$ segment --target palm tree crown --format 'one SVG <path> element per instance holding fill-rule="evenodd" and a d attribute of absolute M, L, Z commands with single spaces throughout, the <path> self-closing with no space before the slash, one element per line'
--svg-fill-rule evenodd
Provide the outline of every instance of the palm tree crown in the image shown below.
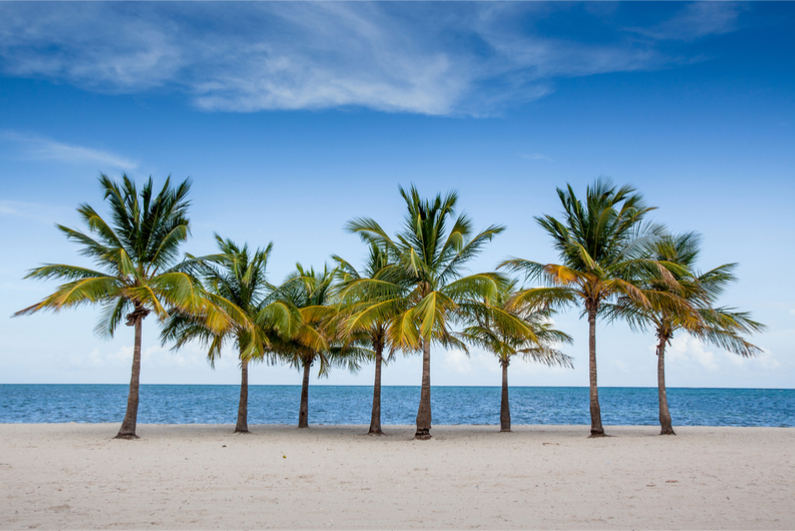
<path fill-rule="evenodd" d="M 649 305 L 638 304 L 629 297 L 620 297 L 615 304 L 606 305 L 606 314 L 612 319 L 625 319 L 634 330 L 643 330 L 649 327 L 654 328 L 658 341 L 656 352 L 658 359 L 658 394 L 660 414 L 661 434 L 674 435 L 666 394 L 664 357 L 666 349 L 677 331 L 683 330 L 699 339 L 745 357 L 756 355 L 761 350 L 742 336 L 763 330 L 764 326 L 750 318 L 750 314 L 731 308 L 713 306 L 729 284 L 737 280 L 733 272 L 737 264 L 725 264 L 703 273 L 695 269 L 700 249 L 701 237 L 694 232 L 677 235 L 665 235 L 644 245 L 644 254 L 651 260 L 678 266 L 668 270 L 677 282 L 674 289 L 666 279 L 656 275 L 646 276 L 642 286 L 644 292 L 661 293 L 672 292 L 688 304 L 670 305 L 668 299 L 660 297 L 649 297 Z"/>
<path fill-rule="evenodd" d="M 409 190 L 398 188 L 407 206 L 403 229 L 392 240 L 375 220 L 365 218 L 355 219 L 348 224 L 348 230 L 358 234 L 364 241 L 382 249 L 394 259 L 395 264 L 384 276 L 391 275 L 390 279 L 362 279 L 354 283 L 355 289 L 365 289 L 385 295 L 362 309 L 348 323 L 348 328 L 366 327 L 368 323 L 389 319 L 388 338 L 391 344 L 409 352 L 423 350 L 423 372 L 421 396 L 417 420 L 417 439 L 430 438 L 431 413 L 430 408 L 430 348 L 432 341 L 447 347 L 455 347 L 466 350 L 466 345 L 453 334 L 450 324 L 468 318 L 457 302 L 482 298 L 493 292 L 503 280 L 497 273 L 482 273 L 466 276 L 461 275 L 466 263 L 478 254 L 493 236 L 503 231 L 503 227 L 494 225 L 473 235 L 472 222 L 466 214 L 459 214 L 448 229 L 448 225 L 453 218 L 458 197 L 454 191 L 444 196 L 438 193 L 433 200 L 422 199 L 413 185 Z"/>
<path fill-rule="evenodd" d="M 592 436 L 603 436 L 596 378 L 595 322 L 603 303 L 621 295 L 627 296 L 639 305 L 649 306 L 647 295 L 635 283 L 636 279 L 653 271 L 660 273 L 660 277 L 670 283 L 676 284 L 665 265 L 640 255 L 643 245 L 657 238 L 662 232 L 662 226 L 645 223 L 645 217 L 653 208 L 647 206 L 640 195 L 630 186 L 616 187 L 607 179 L 598 179 L 593 186 L 587 187 L 585 203 L 577 198 L 571 186 L 557 191 L 564 210 L 563 222 L 550 215 L 535 218 L 537 222 L 552 238 L 563 264 L 545 264 L 519 259 L 508 260 L 501 265 L 515 271 L 525 272 L 527 278 L 543 281 L 548 287 L 528 289 L 517 298 L 521 300 L 532 300 L 552 305 L 582 301 L 589 323 L 589 359 Z"/>
<path fill-rule="evenodd" d="M 241 397 L 239 403 L 236 432 L 247 433 L 248 366 L 250 361 L 269 359 L 273 338 L 277 336 L 289 338 L 296 334 L 302 323 L 300 312 L 287 301 L 272 297 L 272 287 L 267 281 L 266 272 L 268 258 L 273 246 L 271 242 L 265 249 L 250 250 L 247 244 L 241 247 L 231 240 L 221 238 L 217 233 L 215 237 L 220 253 L 199 257 L 189 256 L 183 267 L 202 279 L 206 291 L 205 296 L 214 304 L 223 309 L 230 319 L 230 327 L 220 332 L 215 331 L 206 322 L 204 317 L 181 312 L 173 313 L 162 335 L 162 342 L 174 341 L 174 348 L 179 348 L 190 341 L 196 340 L 208 346 L 208 359 L 212 365 L 221 354 L 223 345 L 233 341 L 241 361 Z"/>
<path fill-rule="evenodd" d="M 297 264 L 296 269 L 281 286 L 276 289 L 274 296 L 295 306 L 301 314 L 302 322 L 293 336 L 287 340 L 278 338 L 272 342 L 271 350 L 278 358 L 296 368 L 303 369 L 302 393 L 299 411 L 299 428 L 308 427 L 308 391 L 310 368 L 317 360 L 319 364 L 319 376 L 326 376 L 332 367 L 343 367 L 353 372 L 359 371 L 362 362 L 371 357 L 371 352 L 363 347 L 357 342 L 344 341 L 338 326 L 336 300 L 334 286 L 335 271 L 325 266 L 322 271 L 308 270 Z"/>
<path fill-rule="evenodd" d="M 371 242 L 365 265 L 361 272 L 347 261 L 335 255 L 333 259 L 338 262 L 336 273 L 338 279 L 337 288 L 339 292 L 339 310 L 336 318 L 339 322 L 337 326 L 345 341 L 351 343 L 369 343 L 372 349 L 375 363 L 375 375 L 370 429 L 368 433 L 374 435 L 384 435 L 381 426 L 381 367 L 394 358 L 395 346 L 389 343 L 387 332 L 390 324 L 405 306 L 393 302 L 395 295 L 405 292 L 400 273 L 400 268 L 396 268 L 392 258 L 387 250 Z M 381 311 L 376 319 L 356 320 L 357 314 L 373 306 L 382 304 Z"/>
<path fill-rule="evenodd" d="M 179 246 L 190 235 L 187 214 L 190 183 L 187 179 L 173 189 L 168 178 L 161 191 L 155 196 L 151 176 L 139 193 L 134 182 L 123 174 L 121 185 L 101 174 L 100 183 L 110 207 L 112 223 L 108 222 L 88 204 L 81 204 L 77 211 L 89 230 L 89 234 L 60 225 L 56 226 L 68 237 L 82 246 L 81 254 L 92 259 L 98 269 L 59 264 L 48 264 L 30 271 L 26 278 L 66 280 L 55 292 L 36 304 L 19 311 L 15 315 L 30 314 L 47 309 L 56 311 L 89 303 L 100 304 L 103 308 L 96 332 L 111 337 L 124 316 L 127 326 L 136 326 L 136 334 L 130 394 L 127 411 L 118 438 L 134 438 L 137 419 L 140 360 L 141 322 L 152 311 L 162 320 L 169 316 L 168 308 L 175 308 L 191 314 L 202 314 L 212 328 L 219 330 L 228 325 L 227 315 L 205 300 L 198 280 L 175 265 Z"/>

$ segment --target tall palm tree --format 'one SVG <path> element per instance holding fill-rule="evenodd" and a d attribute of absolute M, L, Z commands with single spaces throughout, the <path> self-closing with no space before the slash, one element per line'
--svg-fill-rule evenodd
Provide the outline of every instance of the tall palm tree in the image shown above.
<path fill-rule="evenodd" d="M 181 312 L 173 312 L 162 335 L 162 342 L 174 341 L 176 350 L 194 339 L 208 346 L 208 358 L 213 368 L 216 359 L 221 356 L 222 347 L 231 341 L 235 346 L 239 356 L 241 368 L 241 386 L 235 433 L 248 433 L 247 415 L 248 395 L 248 367 L 251 361 L 260 361 L 268 359 L 273 337 L 277 335 L 288 339 L 296 334 L 302 323 L 300 312 L 290 302 L 272 298 L 272 287 L 267 281 L 266 275 L 267 261 L 273 245 L 269 243 L 265 249 L 257 249 L 252 252 L 247 245 L 239 246 L 231 240 L 222 238 L 215 234 L 220 253 L 199 257 L 190 256 L 184 267 L 203 280 L 208 298 L 215 304 L 224 309 L 230 317 L 231 326 L 222 332 L 214 332 L 202 317 Z"/>
<path fill-rule="evenodd" d="M 589 325 L 589 366 L 591 437 L 604 436 L 598 395 L 596 354 L 596 320 L 604 304 L 623 294 L 641 306 L 649 306 L 648 296 L 633 283 L 641 274 L 650 270 L 659 271 L 662 279 L 676 285 L 666 266 L 639 255 L 643 245 L 662 234 L 662 226 L 644 223 L 645 216 L 654 208 L 646 206 L 641 195 L 630 186 L 614 187 L 609 179 L 600 179 L 587 188 L 585 203 L 577 198 L 571 186 L 556 189 L 564 210 L 564 216 L 561 221 L 549 215 L 534 218 L 552 238 L 556 249 L 559 253 L 563 264 L 546 264 L 520 259 L 508 260 L 499 266 L 525 273 L 527 279 L 542 280 L 548 287 L 526 289 L 517 299 L 544 301 L 551 304 L 567 304 L 581 300 Z"/>
<path fill-rule="evenodd" d="M 348 230 L 360 235 L 364 241 L 382 248 L 396 259 L 400 281 L 361 281 L 362 284 L 382 291 L 389 296 L 362 309 L 347 324 L 348 328 L 367 327 L 398 309 L 398 316 L 391 320 L 387 332 L 388 341 L 407 352 L 422 351 L 423 363 L 421 392 L 416 424 L 415 439 L 430 439 L 431 413 L 430 360 L 432 341 L 446 347 L 454 347 L 466 350 L 466 345 L 453 334 L 450 325 L 456 322 L 463 322 L 469 317 L 458 303 L 465 300 L 483 299 L 495 291 L 503 280 L 497 273 L 484 273 L 462 276 L 463 267 L 497 234 L 503 231 L 503 227 L 494 225 L 473 236 L 472 221 L 463 213 L 454 218 L 458 193 L 439 194 L 432 200 L 421 198 L 414 185 L 409 190 L 398 188 L 407 206 L 403 229 L 393 239 L 372 219 L 356 219 L 348 223 Z"/>
<path fill-rule="evenodd" d="M 368 258 L 361 273 L 348 262 L 338 256 L 333 257 L 339 264 L 336 270 L 339 282 L 341 304 L 338 317 L 342 320 L 339 328 L 349 341 L 359 342 L 368 341 L 374 354 L 375 370 L 371 419 L 368 435 L 384 435 L 381 426 L 381 378 L 382 366 L 394 358 L 395 348 L 388 344 L 387 330 L 390 323 L 399 313 L 400 305 L 393 305 L 379 317 L 349 328 L 344 325 L 345 321 L 361 310 L 379 302 L 389 303 L 390 299 L 399 288 L 400 279 L 395 279 L 395 274 L 400 272 L 386 250 L 374 244 L 370 244 Z M 390 286 L 394 288 L 391 293 L 384 290 L 382 286 Z M 383 356 L 387 347 L 389 352 Z"/>
<path fill-rule="evenodd" d="M 621 318 L 627 320 L 632 328 L 639 330 L 654 328 L 658 342 L 656 347 L 657 363 L 659 417 L 662 435 L 675 435 L 668 405 L 665 380 L 665 350 L 678 330 L 682 330 L 703 341 L 717 346 L 744 357 L 757 355 L 761 350 L 742 336 L 763 330 L 763 325 L 751 319 L 749 313 L 737 311 L 733 308 L 713 307 L 716 300 L 729 284 L 737 280 L 733 272 L 737 264 L 725 264 L 703 273 L 695 270 L 701 239 L 698 234 L 691 232 L 678 235 L 667 235 L 650 243 L 644 251 L 651 260 L 679 265 L 679 270 L 671 271 L 679 284 L 675 294 L 689 302 L 687 307 L 671 307 L 654 298 L 650 298 L 650 306 L 639 305 L 627 297 L 620 297 L 616 303 L 607 307 L 610 318 Z M 672 289 L 667 281 L 659 277 L 651 276 L 646 279 L 644 289 L 664 292 Z"/>
<path fill-rule="evenodd" d="M 357 344 L 343 342 L 336 326 L 336 309 L 333 289 L 334 271 L 324 267 L 323 271 L 315 271 L 313 267 L 307 270 L 297 263 L 296 269 L 276 291 L 274 296 L 295 306 L 301 314 L 302 323 L 291 339 L 274 338 L 270 351 L 287 363 L 303 372 L 298 428 L 308 428 L 308 397 L 310 370 L 315 363 L 319 362 L 319 376 L 327 376 L 332 367 L 344 367 L 353 372 L 358 371 L 362 362 L 369 358 L 370 353 Z"/>
<path fill-rule="evenodd" d="M 30 271 L 26 278 L 66 280 L 55 292 L 36 304 L 19 311 L 15 315 L 31 314 L 46 309 L 55 311 L 90 303 L 97 303 L 104 307 L 96 330 L 98 334 L 112 337 L 119 323 L 126 315 L 126 325 L 135 328 L 132 372 L 126 414 L 116 438 L 136 439 L 141 353 L 142 322 L 152 310 L 162 321 L 169 316 L 167 307 L 177 308 L 188 313 L 203 315 L 214 330 L 223 330 L 228 324 L 227 315 L 204 299 L 200 283 L 189 274 L 175 266 L 179 245 L 189 237 L 189 223 L 187 213 L 190 184 L 187 179 L 173 189 L 168 178 L 161 191 L 154 197 L 151 177 L 139 192 L 131 179 L 124 175 L 120 184 L 101 174 L 99 181 L 110 208 L 112 223 L 108 222 L 88 204 L 79 205 L 78 212 L 88 228 L 89 234 L 60 225 L 56 226 L 68 237 L 82 246 L 81 254 L 92 259 L 99 269 L 59 264 L 48 264 Z"/>
<path fill-rule="evenodd" d="M 463 339 L 495 354 L 499 360 L 502 370 L 502 387 L 500 416 L 501 432 L 511 432 L 511 422 L 508 387 L 508 367 L 513 357 L 520 356 L 527 361 L 542 363 L 548 366 L 558 366 L 573 368 L 572 358 L 554 348 L 557 343 L 572 343 L 571 337 L 554 328 L 550 318 L 553 312 L 550 308 L 536 305 L 525 300 L 516 300 L 518 293 L 516 280 L 502 286 L 486 300 L 486 308 L 473 308 L 472 314 L 475 315 L 475 322 L 465 328 L 461 335 Z M 516 326 L 516 321 L 519 321 L 526 326 Z"/>

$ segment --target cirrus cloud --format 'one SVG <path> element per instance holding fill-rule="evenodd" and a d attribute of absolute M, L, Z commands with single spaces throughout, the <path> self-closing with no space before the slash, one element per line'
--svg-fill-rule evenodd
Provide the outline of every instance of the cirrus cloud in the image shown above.
<path fill-rule="evenodd" d="M 160 88 L 182 91 L 197 107 L 209 111 L 291 110 L 357 106 L 388 112 L 405 112 L 435 115 L 466 114 L 476 116 L 494 114 L 510 104 L 540 98 L 554 91 L 556 80 L 597 74 L 657 69 L 687 60 L 660 52 L 655 42 L 666 39 L 687 40 L 732 30 L 739 11 L 734 5 L 672 6 L 668 18 L 647 29 L 609 28 L 612 38 L 595 42 L 576 35 L 538 30 L 546 19 L 566 10 L 582 9 L 595 25 L 610 25 L 600 14 L 578 6 L 535 3 L 465 3 L 461 4 L 286 2 L 264 3 L 96 3 L 55 3 L 42 10 L 39 3 L 0 3 L 0 67 L 7 75 L 53 79 L 87 89 L 115 93 L 134 93 Z"/>

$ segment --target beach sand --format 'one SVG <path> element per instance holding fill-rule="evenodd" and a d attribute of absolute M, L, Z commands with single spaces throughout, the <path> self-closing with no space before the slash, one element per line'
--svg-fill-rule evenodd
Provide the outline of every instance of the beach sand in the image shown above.
<path fill-rule="evenodd" d="M 412 441 L 413 427 L 386 427 L 387 437 L 365 437 L 366 426 L 314 426 L 306 431 L 284 426 L 254 426 L 250 435 L 234 435 L 230 425 L 139 425 L 140 441 L 111 440 L 119 425 L 52 424 L 26 425 L 0 425 L 0 528 L 100 528 L 123 529 L 174 528 L 391 528 L 722 529 L 795 529 L 795 428 L 679 428 L 677 437 L 658 437 L 655 427 L 607 427 L 613 437 L 588 440 L 586 426 L 521 426 L 512 433 L 499 433 L 495 426 L 434 426 L 431 441 Z"/>

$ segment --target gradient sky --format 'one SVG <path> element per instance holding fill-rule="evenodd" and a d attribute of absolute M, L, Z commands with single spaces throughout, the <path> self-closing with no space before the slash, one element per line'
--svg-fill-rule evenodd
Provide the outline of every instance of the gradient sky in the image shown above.
<path fill-rule="evenodd" d="M 544 262 L 558 259 L 533 216 L 561 211 L 554 188 L 570 183 L 581 193 L 599 175 L 636 186 L 657 209 L 652 217 L 676 231 L 696 230 L 704 236 L 701 269 L 739 261 L 738 280 L 720 301 L 749 311 L 769 329 L 753 338 L 765 354 L 748 361 L 682 335 L 675 338 L 667 356 L 669 386 L 792 388 L 795 381 L 795 51 L 795 3 L 350 3 L 0 3 L 0 12 L 0 315 L 8 316 L 49 294 L 56 284 L 21 280 L 27 270 L 45 262 L 86 263 L 54 227 L 55 222 L 80 228 L 75 209 L 83 201 L 103 211 L 98 175 L 191 179 L 193 235 L 183 249 L 196 255 L 213 251 L 212 232 L 259 247 L 274 241 L 269 280 L 279 282 L 296 264 L 321 266 L 334 252 L 357 263 L 364 257 L 364 245 L 342 228 L 352 217 L 371 216 L 394 233 L 405 210 L 396 186 L 415 183 L 425 196 L 457 188 L 461 206 L 480 228 L 497 222 L 508 227 L 472 265 L 473 271 L 489 270 L 511 255 Z M 133 335 L 124 325 L 112 341 L 93 336 L 98 310 L 86 309 L 0 320 L 0 383 L 126 383 L 129 379 Z M 143 383 L 238 383 L 235 356 L 227 354 L 212 371 L 198 345 L 175 353 L 159 345 L 157 321 L 150 317 L 144 325 Z M 654 337 L 617 324 L 598 327 L 599 382 L 606 386 L 655 386 Z M 563 350 L 575 358 L 575 370 L 551 369 L 516 362 L 511 367 L 512 385 L 587 385 L 587 324 L 574 309 L 554 319 L 576 342 Z M 499 365 L 492 355 L 473 349 L 471 355 L 435 350 L 431 377 L 434 385 L 500 385 Z M 399 358 L 384 371 L 384 384 L 419 385 L 420 357 Z M 300 374 L 285 367 L 256 366 L 250 373 L 253 384 L 300 384 Z M 319 383 L 371 385 L 372 366 L 356 375 L 337 370 Z"/>

